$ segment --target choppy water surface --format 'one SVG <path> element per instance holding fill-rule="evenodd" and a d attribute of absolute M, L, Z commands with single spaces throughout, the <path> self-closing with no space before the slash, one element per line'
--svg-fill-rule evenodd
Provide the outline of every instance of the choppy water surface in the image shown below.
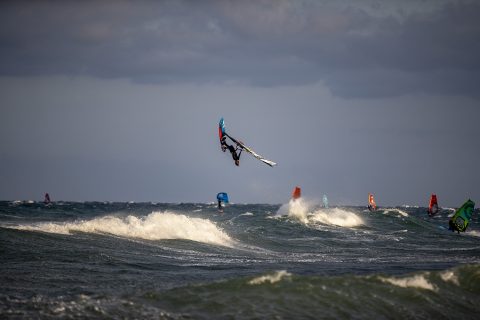
<path fill-rule="evenodd" d="M 444 208 L 433 218 L 428 218 L 425 208 L 412 207 L 382 208 L 376 212 L 370 212 L 361 207 L 340 207 L 324 209 L 300 201 L 281 205 L 229 205 L 223 214 L 218 213 L 215 204 L 87 203 L 58 202 L 47 206 L 42 203 L 28 202 L 0 202 L 0 314 L 6 318 L 163 318 L 168 319 L 211 318 L 365 318 L 449 318 L 476 319 L 480 310 L 480 225 L 477 209 L 467 233 L 457 234 L 446 230 L 453 209 Z"/>

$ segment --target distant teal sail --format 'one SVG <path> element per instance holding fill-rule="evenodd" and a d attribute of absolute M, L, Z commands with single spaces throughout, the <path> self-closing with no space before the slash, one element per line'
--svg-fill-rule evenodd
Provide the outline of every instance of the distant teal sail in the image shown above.
<path fill-rule="evenodd" d="M 326 195 L 324 193 L 323 198 L 323 204 L 325 208 L 328 208 L 329 207 L 328 203 L 328 199 Z"/>
<path fill-rule="evenodd" d="M 469 224 L 471 218 L 474 211 L 475 204 L 472 200 L 468 199 L 460 208 L 456 210 L 455 214 L 453 215 L 449 221 L 450 230 L 455 231 L 461 232 L 465 232 Z"/>

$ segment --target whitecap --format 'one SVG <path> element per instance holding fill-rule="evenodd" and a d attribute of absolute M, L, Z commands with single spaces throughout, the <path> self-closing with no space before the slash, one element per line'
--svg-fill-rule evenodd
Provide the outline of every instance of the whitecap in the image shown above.
<path fill-rule="evenodd" d="M 385 213 L 393 212 L 397 212 L 398 213 L 402 216 L 404 217 L 408 217 L 409 215 L 408 213 L 402 210 L 395 208 L 388 208 L 384 209 L 385 211 Z"/>
<path fill-rule="evenodd" d="M 459 285 L 459 281 L 457 276 L 453 271 L 449 270 L 445 271 L 440 273 L 440 277 L 441 277 L 443 281 L 447 282 L 451 282 L 457 285 Z"/>
<path fill-rule="evenodd" d="M 248 284 L 253 285 L 264 284 L 262 283 L 268 282 L 273 284 L 274 283 L 278 282 L 287 277 L 289 277 L 292 275 L 285 270 L 280 270 L 282 271 L 276 271 L 275 273 L 258 277 L 253 279 L 248 282 Z"/>
<path fill-rule="evenodd" d="M 245 212 L 247 213 L 240 214 L 240 216 L 253 216 L 254 214 L 250 212 Z"/>
<path fill-rule="evenodd" d="M 380 277 L 380 280 L 384 282 L 389 283 L 396 286 L 404 288 L 417 288 L 435 291 L 437 290 L 435 286 L 430 283 L 425 277 L 429 273 L 422 275 L 416 275 L 409 277 L 402 278 L 392 277 L 387 278 L 383 277 Z"/>
<path fill-rule="evenodd" d="M 480 237 L 480 232 L 476 230 L 468 230 L 470 231 L 466 231 L 465 234 L 470 235 L 468 236 Z"/>
<path fill-rule="evenodd" d="M 351 227 L 357 227 L 364 224 L 363 220 L 353 212 L 346 211 L 338 208 L 332 209 L 322 209 L 317 211 L 311 216 L 311 220 L 322 223 L 327 224 L 350 228 Z"/>

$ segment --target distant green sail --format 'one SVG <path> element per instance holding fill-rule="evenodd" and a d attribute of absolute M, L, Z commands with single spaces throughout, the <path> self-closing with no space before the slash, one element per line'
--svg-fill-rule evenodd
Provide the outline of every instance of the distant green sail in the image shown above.
<path fill-rule="evenodd" d="M 456 210 L 455 214 L 453 215 L 449 221 L 450 229 L 451 231 L 465 232 L 467 228 L 472 215 L 474 211 L 475 204 L 472 200 L 468 199 L 460 208 Z"/>

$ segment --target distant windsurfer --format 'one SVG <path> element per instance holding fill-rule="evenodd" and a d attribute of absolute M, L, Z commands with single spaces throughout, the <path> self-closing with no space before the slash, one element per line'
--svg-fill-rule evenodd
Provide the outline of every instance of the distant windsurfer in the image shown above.
<path fill-rule="evenodd" d="M 228 149 L 230 152 L 234 161 L 236 166 L 239 166 L 240 157 L 243 150 L 237 142 L 237 144 L 235 148 L 233 145 L 228 145 L 226 142 L 226 136 L 223 136 L 221 140 L 221 147 L 223 152 L 224 152 Z M 239 151 L 238 153 L 236 152 Z"/>
<path fill-rule="evenodd" d="M 44 200 L 44 204 L 50 204 L 51 202 L 50 197 L 48 193 L 45 193 Z"/>
<path fill-rule="evenodd" d="M 218 211 L 221 213 L 223 213 L 223 208 L 225 205 L 226 202 L 227 204 L 229 200 L 228 198 L 228 194 L 224 192 L 221 192 L 217 194 L 218 207 Z"/>
<path fill-rule="evenodd" d="M 456 210 L 454 215 L 449 219 L 449 230 L 453 231 L 457 231 L 458 233 L 466 231 L 475 209 L 475 204 L 472 200 L 468 199 L 461 207 Z"/>
<path fill-rule="evenodd" d="M 376 211 L 377 207 L 376 203 L 375 202 L 373 194 L 369 193 L 368 196 L 368 207 L 369 211 Z"/>

